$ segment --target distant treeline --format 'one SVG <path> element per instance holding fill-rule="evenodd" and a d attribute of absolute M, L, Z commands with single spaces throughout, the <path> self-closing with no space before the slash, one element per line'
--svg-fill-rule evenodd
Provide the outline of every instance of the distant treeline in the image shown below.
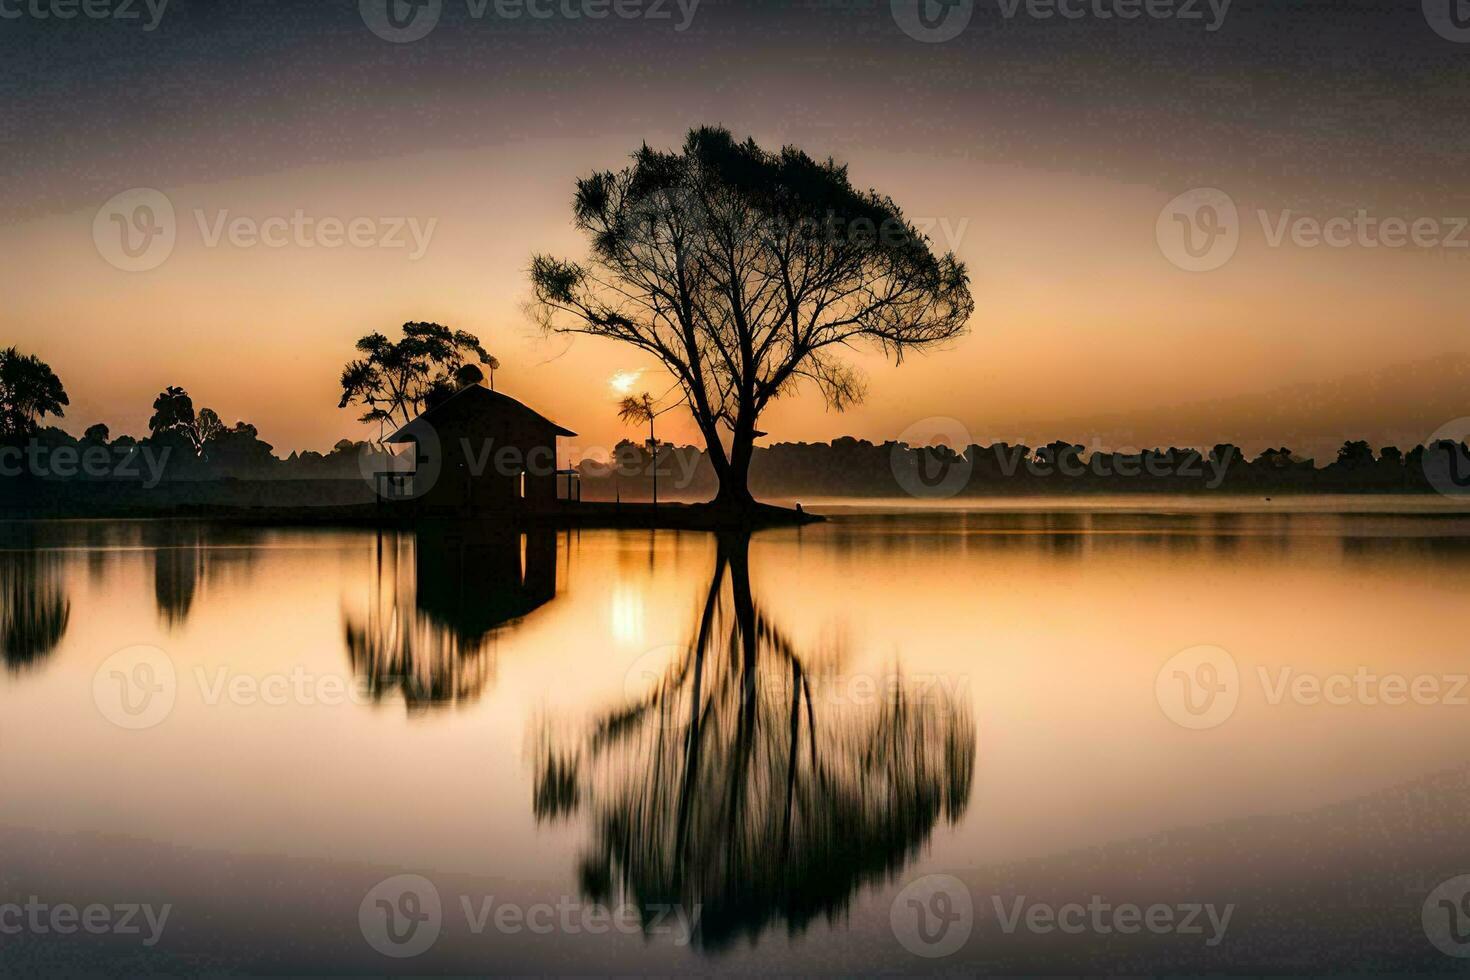
<path fill-rule="evenodd" d="M 1174 448 L 1125 453 L 1097 451 L 1063 441 L 1037 447 L 1018 444 L 971 445 L 962 454 L 942 446 L 929 448 L 843 437 L 829 443 L 781 443 L 756 449 L 751 471 L 752 491 L 767 498 L 842 496 L 934 498 L 1004 494 L 1256 492 L 1470 492 L 1470 458 L 1465 445 L 1444 441 L 1430 446 L 1372 448 L 1366 441 L 1347 441 L 1334 459 L 1320 466 L 1285 447 L 1268 449 L 1250 458 L 1231 443 L 1204 449 Z M 57 427 L 40 428 L 28 436 L 0 437 L 0 474 L 11 488 L 76 481 L 120 481 L 148 488 L 166 482 L 225 480 L 361 481 L 367 485 L 388 456 L 380 445 L 342 439 L 329 453 L 295 452 L 281 459 L 252 426 L 241 423 L 196 440 L 179 431 L 165 430 L 145 438 L 111 437 L 104 425 L 91 426 L 79 440 Z M 653 490 L 653 465 L 647 445 L 624 441 L 616 447 L 611 460 L 586 459 L 577 464 L 583 500 L 647 499 Z M 716 491 L 715 474 L 703 451 L 695 446 L 660 445 L 657 468 L 660 499 L 706 499 Z"/>
<path fill-rule="evenodd" d="M 326 454 L 313 451 L 293 452 L 286 458 L 276 457 L 273 447 L 260 439 L 254 426 L 239 422 L 232 428 L 223 428 L 199 444 L 180 431 L 165 431 L 140 439 L 125 434 L 112 439 L 105 424 L 91 425 L 80 439 L 56 427 L 45 427 L 28 436 L 0 436 L 0 477 L 32 476 L 50 480 L 95 479 L 155 482 L 162 480 L 262 479 L 362 479 L 388 453 L 370 441 L 341 440 Z"/>
<path fill-rule="evenodd" d="M 1037 447 L 1018 444 L 971 445 L 961 453 L 946 447 L 918 448 L 891 441 L 878 444 L 845 436 L 829 443 L 779 443 L 756 451 L 751 470 L 752 491 L 765 498 L 821 497 L 944 498 L 1006 494 L 1258 492 L 1360 492 L 1381 493 L 1470 492 L 1470 457 L 1466 445 L 1443 441 L 1429 448 L 1417 445 L 1406 452 L 1391 446 L 1375 450 L 1365 441 L 1346 441 L 1334 459 L 1321 466 L 1285 447 L 1267 449 L 1251 458 L 1231 443 L 1204 449 L 1174 448 L 1127 452 L 1088 451 L 1084 446 L 1060 441 Z M 652 491 L 648 448 L 627 442 L 618 445 L 612 465 L 588 461 L 578 465 L 584 499 L 644 498 Z M 700 448 L 665 446 L 658 451 L 659 497 L 702 499 L 715 491 L 714 474 Z"/>

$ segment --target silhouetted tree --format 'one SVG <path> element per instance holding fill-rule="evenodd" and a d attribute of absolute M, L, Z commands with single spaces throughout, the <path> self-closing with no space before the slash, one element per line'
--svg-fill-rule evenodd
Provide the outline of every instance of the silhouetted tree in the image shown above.
<path fill-rule="evenodd" d="M 206 407 L 200 410 L 196 418 L 193 436 L 198 448 L 198 452 L 202 455 L 206 452 L 208 447 L 215 438 L 225 431 L 225 427 L 215 410 Z"/>
<path fill-rule="evenodd" d="M 1271 470 L 1282 470 L 1298 464 L 1300 461 L 1287 446 L 1279 448 L 1269 448 L 1263 451 L 1255 462 Z"/>
<path fill-rule="evenodd" d="M 155 438 L 172 434 L 182 438 L 196 456 L 203 456 L 208 443 L 225 428 L 215 411 L 209 408 L 205 408 L 196 413 L 192 399 L 186 390 L 178 386 L 168 386 L 153 402 L 154 413 L 148 422 L 150 431 Z"/>
<path fill-rule="evenodd" d="M 431 383 L 424 396 L 423 405 L 425 410 L 431 409 L 449 399 L 458 390 L 450 380 L 442 378 Z"/>
<path fill-rule="evenodd" d="M 457 369 L 452 377 L 442 377 L 434 380 L 424 398 L 424 406 L 426 410 L 434 407 L 465 388 L 484 383 L 484 373 L 474 364 L 466 364 Z"/>
<path fill-rule="evenodd" d="M 705 127 L 690 132 L 680 153 L 641 148 L 623 171 L 600 171 L 578 181 L 573 207 L 576 226 L 590 237 L 591 259 L 585 264 L 537 254 L 532 261 L 533 309 L 547 330 L 605 337 L 631 344 L 658 358 L 675 378 L 703 438 L 720 483 L 717 502 L 740 510 L 754 505 L 747 478 L 759 417 L 771 402 L 805 380 L 814 383 L 832 407 L 840 409 L 863 395 L 860 377 L 838 355 L 864 340 L 899 361 L 910 350 L 932 347 L 961 335 L 974 308 L 966 269 L 950 252 L 939 257 L 890 197 L 854 189 L 844 165 L 816 161 L 794 146 L 770 153 L 751 140 L 738 144 L 726 129 Z"/>
<path fill-rule="evenodd" d="M 0 436 L 29 435 L 36 431 L 38 420 L 48 415 L 62 417 L 69 400 L 60 380 L 47 364 L 34 355 L 22 355 L 12 346 L 0 352 Z"/>
<path fill-rule="evenodd" d="M 490 356 L 475 335 L 430 322 L 410 322 L 402 325 L 403 337 L 395 343 L 380 333 L 366 335 L 357 342 L 356 349 L 367 356 L 348 362 L 341 375 L 342 394 L 339 409 L 354 403 L 366 406 L 367 410 L 359 419 L 364 422 L 408 422 L 423 409 L 426 399 L 437 384 L 447 384 L 471 355 L 483 364 Z"/>
<path fill-rule="evenodd" d="M 465 364 L 456 370 L 453 377 L 457 389 L 461 389 L 475 385 L 483 384 L 486 377 L 479 367 L 473 364 Z"/>
<path fill-rule="evenodd" d="M 110 432 L 109 427 L 101 423 L 97 423 L 90 426 L 84 431 L 83 440 L 87 442 L 99 445 L 104 445 L 108 443 L 110 436 Z"/>
<path fill-rule="evenodd" d="M 1083 445 L 1070 443 L 1062 440 L 1058 440 L 1036 450 L 1036 458 L 1061 473 L 1075 473 L 1081 465 L 1080 457 L 1085 448 Z"/>
<path fill-rule="evenodd" d="M 1346 468 L 1362 468 L 1371 466 L 1374 461 L 1372 449 L 1366 441 L 1346 441 L 1338 452 L 1337 463 Z"/>
<path fill-rule="evenodd" d="M 209 439 L 204 448 L 206 456 L 213 467 L 224 473 L 245 476 L 262 476 L 278 463 L 272 452 L 272 446 L 260 440 L 255 426 L 239 420 L 234 426 L 228 428 L 220 427 Z"/>
<path fill-rule="evenodd" d="M 649 427 L 648 449 L 651 455 L 652 501 L 656 507 L 658 501 L 657 482 L 658 444 L 656 440 L 654 425 L 656 418 L 675 407 L 671 405 L 662 409 L 657 408 L 650 393 L 644 392 L 638 396 L 628 396 L 621 401 L 618 412 L 620 419 L 626 423 L 647 423 Z"/>
<path fill-rule="evenodd" d="M 148 423 L 150 431 L 153 435 L 186 427 L 192 428 L 195 421 L 195 413 L 192 400 L 183 388 L 176 386 L 169 386 L 160 393 L 153 404 L 154 412 Z"/>

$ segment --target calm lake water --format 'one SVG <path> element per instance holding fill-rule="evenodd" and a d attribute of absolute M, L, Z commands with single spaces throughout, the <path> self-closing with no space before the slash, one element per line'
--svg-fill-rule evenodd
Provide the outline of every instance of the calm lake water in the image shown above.
<path fill-rule="evenodd" d="M 1342 515 L 1340 501 L 1226 508 L 1129 504 L 869 513 L 838 507 L 829 523 L 735 540 L 700 533 L 588 531 L 509 536 L 111 522 L 0 524 L 5 656 L 0 692 L 0 969 L 305 972 L 921 972 L 1454 970 L 1470 963 L 1470 905 L 1452 879 L 1470 872 L 1466 597 L 1470 594 L 1470 517 L 1416 502 L 1379 503 Z M 96 934 L 47 916 L 64 906 L 99 905 Z M 131 904 L 168 918 L 115 929 Z"/>

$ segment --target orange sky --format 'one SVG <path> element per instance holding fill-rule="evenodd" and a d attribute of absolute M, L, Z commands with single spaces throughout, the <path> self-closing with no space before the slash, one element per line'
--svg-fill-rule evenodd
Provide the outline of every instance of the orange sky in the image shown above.
<path fill-rule="evenodd" d="M 1470 353 L 1464 310 L 1470 255 L 1470 193 L 1464 182 L 1467 47 L 1435 34 L 1417 3 L 1235 1 L 1217 30 L 1183 19 L 1031 18 L 976 3 L 968 28 L 938 44 L 908 34 L 887 3 L 702 0 L 691 20 L 500 17 L 447 1 L 430 35 L 394 44 L 374 32 L 355 4 L 240 3 L 172 5 L 154 31 L 121 22 L 25 18 L 0 31 L 0 96 L 6 100 L 5 180 L 0 182 L 0 341 L 40 354 L 61 375 L 72 400 L 64 424 L 75 433 L 94 422 L 142 435 L 155 393 L 173 383 L 229 421 L 248 419 L 281 454 L 369 434 L 338 408 L 338 375 L 358 336 L 425 319 L 478 333 L 503 364 L 498 386 L 583 435 L 573 452 L 603 448 L 632 432 L 616 420 L 610 376 L 655 366 L 607 341 L 538 337 L 522 311 L 532 253 L 585 254 L 568 213 L 575 178 L 623 163 L 641 142 L 676 147 L 690 126 L 720 123 L 771 148 L 787 143 L 848 163 L 854 185 L 888 193 L 970 266 L 977 309 L 970 334 L 948 349 L 892 366 L 864 356 L 868 401 L 836 416 L 811 392 L 778 404 L 760 426 L 775 440 L 895 437 L 921 418 L 955 417 L 978 439 L 1089 441 L 1088 420 L 1121 415 L 1141 446 L 1169 440 L 1176 406 Z M 107 263 L 94 240 L 94 219 L 114 195 L 139 187 L 161 191 L 176 213 L 176 246 L 161 266 L 130 274 Z M 1239 209 L 1239 250 L 1215 272 L 1185 272 L 1159 247 L 1160 211 L 1184 191 L 1223 189 Z M 210 237 L 239 217 L 256 226 L 300 213 L 313 222 L 409 218 L 430 235 L 419 259 L 408 248 L 267 246 Z M 1376 218 L 1433 219 L 1459 248 L 1271 245 L 1268 233 L 1285 215 L 1322 221 L 1362 210 Z M 1374 404 L 1317 406 L 1319 436 L 1375 435 L 1375 423 L 1396 414 L 1395 438 L 1422 438 L 1459 414 L 1451 384 L 1432 396 L 1402 370 L 1400 388 Z M 661 435 L 692 442 L 688 419 L 663 416 Z M 1245 424 L 1222 407 L 1218 432 Z M 1294 432 L 1253 434 L 1291 445 Z"/>
<path fill-rule="evenodd" d="M 1 227 L 0 336 L 44 357 L 61 376 L 72 399 L 64 424 L 74 432 L 99 419 L 118 432 L 142 432 L 153 396 L 166 384 L 180 384 L 227 420 L 251 420 L 278 450 L 329 447 L 338 437 L 363 435 L 350 412 L 337 410 L 337 376 L 357 337 L 373 329 L 392 334 L 404 320 L 432 320 L 478 333 L 503 364 L 497 386 L 583 434 L 577 448 L 606 447 L 630 432 L 615 418 L 611 374 L 644 368 L 646 386 L 659 393 L 668 383 L 649 360 L 604 340 L 539 337 L 523 312 L 528 257 L 536 249 L 581 256 L 583 245 L 569 224 L 567 202 L 576 175 L 621 162 L 632 140 L 550 140 L 285 171 L 250 178 L 162 187 L 176 209 L 177 245 L 161 267 L 131 274 L 105 263 L 92 239 L 93 207 Z M 813 391 L 778 405 L 765 426 L 773 440 L 823 440 L 847 433 L 881 441 L 927 415 L 957 417 L 978 436 L 1047 438 L 1035 428 L 1058 418 L 1134 410 L 1145 423 L 1181 401 L 1232 395 L 1464 350 L 1463 289 L 1470 258 L 1439 252 L 1270 246 L 1248 195 L 1240 195 L 1241 245 L 1233 260 L 1213 273 L 1183 272 L 1164 257 L 1155 238 L 1156 217 L 1172 195 L 1154 187 L 1057 172 L 874 152 L 849 157 L 855 184 L 886 190 L 970 266 L 977 309 L 970 334 L 945 351 L 912 358 L 899 367 L 863 356 L 870 387 L 866 403 L 842 415 L 827 412 Z M 404 249 L 208 244 L 220 218 L 290 216 L 300 207 L 312 218 L 414 218 L 430 235 L 421 259 Z M 662 430 L 670 438 L 695 440 L 687 421 L 672 413 Z M 827 149 L 816 138 L 799 141 L 816 155 Z"/>

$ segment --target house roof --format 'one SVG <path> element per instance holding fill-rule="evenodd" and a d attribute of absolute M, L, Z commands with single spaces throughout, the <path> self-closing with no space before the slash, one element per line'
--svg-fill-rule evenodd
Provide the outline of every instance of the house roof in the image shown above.
<path fill-rule="evenodd" d="M 422 422 L 433 426 L 435 420 L 456 412 L 493 413 L 514 414 L 549 427 L 556 436 L 575 437 L 576 433 L 551 421 L 515 399 L 479 384 L 467 386 L 433 407 L 425 411 L 391 435 L 386 441 L 390 443 L 404 443 L 414 439 Z"/>

